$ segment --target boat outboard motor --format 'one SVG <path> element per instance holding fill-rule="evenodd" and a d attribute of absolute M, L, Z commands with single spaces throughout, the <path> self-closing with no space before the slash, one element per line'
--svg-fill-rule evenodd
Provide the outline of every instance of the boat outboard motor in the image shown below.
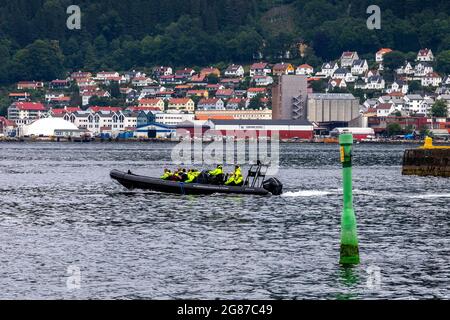
<path fill-rule="evenodd" d="M 283 186 L 281 182 L 277 179 L 272 177 L 272 178 L 269 179 L 263 182 L 263 188 L 268 191 L 274 195 L 281 195 L 282 193 Z"/>

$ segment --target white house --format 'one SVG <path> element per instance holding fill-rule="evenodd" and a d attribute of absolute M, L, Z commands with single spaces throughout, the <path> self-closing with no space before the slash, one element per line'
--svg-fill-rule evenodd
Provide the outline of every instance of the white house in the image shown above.
<path fill-rule="evenodd" d="M 409 89 L 409 87 L 407 83 L 401 80 L 395 80 L 387 90 L 386 88 L 386 91 L 387 93 L 400 92 L 403 94 L 407 94 Z"/>
<path fill-rule="evenodd" d="M 103 71 L 96 74 L 95 80 L 102 81 L 104 81 L 112 79 L 116 79 L 120 77 L 120 76 L 119 72 L 114 72 L 116 71 L 111 72 L 107 72 Z"/>
<path fill-rule="evenodd" d="M 245 73 L 244 69 L 242 65 L 238 65 L 232 64 L 225 70 L 224 75 L 227 77 L 243 77 Z"/>
<path fill-rule="evenodd" d="M 377 117 L 384 117 L 388 116 L 395 111 L 395 108 L 393 104 L 387 103 L 380 103 L 376 108 L 377 113 Z"/>
<path fill-rule="evenodd" d="M 162 113 L 156 113 L 155 116 L 155 121 L 158 123 L 166 125 L 177 125 L 183 122 L 189 121 L 191 122 L 195 120 L 195 114 L 193 113 L 174 112 L 170 113 L 164 113 L 160 112 Z"/>
<path fill-rule="evenodd" d="M 340 68 L 336 62 L 327 62 L 322 65 L 321 71 L 319 75 L 322 75 L 326 77 L 329 77 L 333 76 L 334 72 Z"/>
<path fill-rule="evenodd" d="M 343 88 L 347 88 L 347 84 L 345 80 L 346 79 L 330 79 L 329 82 L 329 89 L 333 89 L 338 88 L 342 89 Z"/>
<path fill-rule="evenodd" d="M 305 75 L 309 76 L 313 74 L 314 72 L 314 68 L 311 66 L 307 64 L 302 64 L 296 68 L 296 75 Z"/>
<path fill-rule="evenodd" d="M 420 95 L 414 94 L 410 95 L 408 95 L 404 97 L 406 110 L 410 115 L 417 113 L 422 114 L 428 114 L 431 107 L 432 103 L 429 98 L 430 97 L 425 97 L 428 99 L 426 99 Z"/>
<path fill-rule="evenodd" d="M 373 76 L 372 76 L 367 79 L 366 89 L 371 90 L 381 90 L 385 88 L 385 81 L 381 76 L 377 75 Z"/>
<path fill-rule="evenodd" d="M 343 52 L 343 53 L 340 59 L 341 65 L 342 68 L 349 67 L 351 67 L 352 66 L 354 61 L 359 60 L 359 57 L 357 52 L 352 52 L 346 51 L 348 52 Z"/>
<path fill-rule="evenodd" d="M 388 53 L 392 52 L 392 49 L 386 48 L 382 48 L 376 53 L 375 58 L 376 62 L 378 63 L 382 63 L 384 58 L 384 55 Z"/>
<path fill-rule="evenodd" d="M 266 76 L 273 72 L 272 71 L 272 70 L 268 64 L 269 63 L 262 62 L 258 63 L 255 63 L 251 66 L 250 71 L 250 76 L 253 77 L 256 75 L 262 75 Z"/>
<path fill-rule="evenodd" d="M 133 78 L 131 82 L 133 86 L 138 87 L 145 87 L 150 85 L 156 82 L 150 78 L 143 76 L 139 76 L 141 77 L 137 77 Z"/>
<path fill-rule="evenodd" d="M 335 70 L 332 76 L 332 79 L 345 79 L 348 73 L 350 73 L 350 71 L 348 69 L 344 68 L 340 68 Z"/>
<path fill-rule="evenodd" d="M 421 85 L 425 87 L 430 86 L 434 87 L 438 87 L 442 82 L 442 77 L 438 74 L 435 72 L 431 72 L 433 73 L 428 74 L 424 77 L 421 80 Z"/>
<path fill-rule="evenodd" d="M 417 77 L 423 77 L 429 74 L 434 72 L 432 65 L 431 65 L 427 62 L 419 62 L 415 67 L 414 72 L 414 76 Z"/>
<path fill-rule="evenodd" d="M 414 73 L 415 72 L 413 67 L 410 62 L 406 61 L 404 65 L 396 70 L 396 73 L 399 75 L 413 75 Z"/>
<path fill-rule="evenodd" d="M 225 105 L 223 100 L 222 99 L 214 98 L 204 98 L 199 101 L 197 106 L 197 110 L 205 111 L 214 110 L 223 110 L 225 109 Z"/>
<path fill-rule="evenodd" d="M 367 60 L 355 60 L 352 65 L 351 69 L 351 73 L 354 75 L 362 75 L 369 70 L 369 66 Z"/>
<path fill-rule="evenodd" d="M 253 81 L 254 81 L 256 86 L 267 86 L 272 84 L 273 82 L 273 78 L 270 76 L 259 76 L 257 75 L 253 77 Z"/>
<path fill-rule="evenodd" d="M 417 57 L 417 61 L 427 62 L 431 62 L 434 61 L 434 56 L 431 49 L 425 48 L 427 49 L 421 49 L 418 53 Z"/>

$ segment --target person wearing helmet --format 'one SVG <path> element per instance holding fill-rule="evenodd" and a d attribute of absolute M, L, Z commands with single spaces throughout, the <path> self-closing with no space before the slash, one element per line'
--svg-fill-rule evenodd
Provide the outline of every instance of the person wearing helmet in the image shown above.
<path fill-rule="evenodd" d="M 170 179 L 172 175 L 171 171 L 168 169 L 164 169 L 164 173 L 161 177 L 162 180 L 170 180 Z"/>
<path fill-rule="evenodd" d="M 213 177 L 215 177 L 219 175 L 223 175 L 223 169 L 222 165 L 217 165 L 216 169 L 209 171 L 209 174 Z"/>
<path fill-rule="evenodd" d="M 223 184 L 224 180 L 224 174 L 222 165 L 218 165 L 215 170 L 209 171 L 209 173 L 208 171 L 210 180 L 209 182 L 213 184 Z"/>
<path fill-rule="evenodd" d="M 187 174 L 188 176 L 188 180 L 185 181 L 185 183 L 194 183 L 197 179 L 200 174 L 201 174 L 200 171 L 194 169 L 190 169 Z"/>
<path fill-rule="evenodd" d="M 237 165 L 235 166 L 235 170 L 228 180 L 226 181 L 225 185 L 232 186 L 242 186 L 243 184 L 243 178 L 240 167 L 241 166 Z"/>

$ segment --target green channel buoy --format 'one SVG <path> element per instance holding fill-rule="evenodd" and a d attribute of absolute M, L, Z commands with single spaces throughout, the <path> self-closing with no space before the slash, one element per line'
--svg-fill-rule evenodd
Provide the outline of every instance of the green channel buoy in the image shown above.
<path fill-rule="evenodd" d="M 343 167 L 343 197 L 344 205 L 341 220 L 341 235 L 340 258 L 340 264 L 345 265 L 354 265 L 359 264 L 360 260 L 359 255 L 356 218 L 353 207 L 352 182 L 352 156 L 353 134 L 342 134 L 339 136 L 340 152 L 340 156 Z"/>

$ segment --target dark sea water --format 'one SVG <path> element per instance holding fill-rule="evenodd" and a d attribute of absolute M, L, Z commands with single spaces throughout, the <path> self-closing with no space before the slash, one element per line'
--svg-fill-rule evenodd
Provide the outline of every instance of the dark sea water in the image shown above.
<path fill-rule="evenodd" d="M 360 244 L 361 264 L 351 270 L 339 267 L 340 216 L 342 207 L 341 170 L 337 145 L 281 144 L 281 165 L 279 175 L 287 192 L 281 197 L 232 196 L 181 196 L 126 190 L 109 179 L 109 170 L 116 168 L 158 177 L 163 167 L 170 165 L 172 144 L 117 144 L 0 143 L 0 299 L 105 299 L 176 299 L 234 299 L 411 299 L 450 298 L 450 179 L 445 178 L 401 176 L 401 160 L 405 146 L 383 145 L 356 145 L 354 149 L 354 198 Z M 71 285 L 74 275 L 73 270 L 80 270 L 79 287 Z"/>

